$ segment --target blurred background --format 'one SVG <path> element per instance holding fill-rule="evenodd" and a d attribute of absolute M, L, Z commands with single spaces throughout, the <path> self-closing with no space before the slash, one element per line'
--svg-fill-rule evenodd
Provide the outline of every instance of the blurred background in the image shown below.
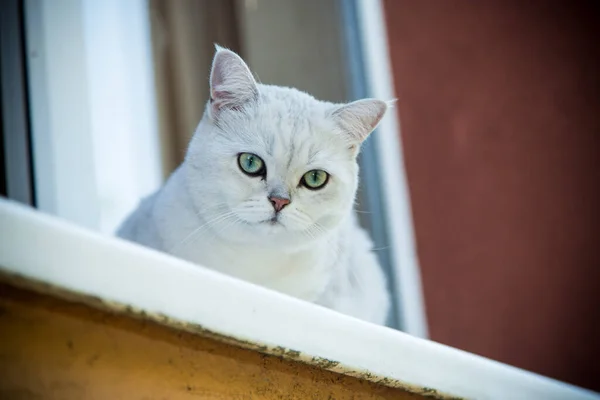
<path fill-rule="evenodd" d="M 395 302 L 388 326 L 600 392 L 600 317 L 599 178 L 600 92 L 598 31 L 599 11 L 594 1 L 436 0 L 2 0 L 0 18 L 0 87 L 1 93 L 0 194 L 81 225 L 110 235 L 142 197 L 156 190 L 181 161 L 207 101 L 209 70 L 216 42 L 241 54 L 261 82 L 296 87 L 324 100 L 342 102 L 364 97 L 398 98 L 397 106 L 363 148 L 361 156 L 361 187 L 357 207 L 361 221 L 374 238 L 376 252 L 386 270 Z"/>

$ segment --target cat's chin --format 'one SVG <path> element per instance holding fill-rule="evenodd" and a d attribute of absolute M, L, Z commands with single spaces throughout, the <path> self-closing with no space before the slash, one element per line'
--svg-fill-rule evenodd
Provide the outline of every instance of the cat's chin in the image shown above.
<path fill-rule="evenodd" d="M 288 234 L 293 234 L 293 230 L 292 230 L 280 219 L 275 217 L 261 221 L 250 223 L 249 222 L 245 223 L 250 234 L 261 234 L 267 236 L 283 235 Z"/>
<path fill-rule="evenodd" d="M 262 221 L 254 222 L 242 221 L 233 228 L 219 234 L 221 239 L 234 244 L 255 246 L 265 248 L 276 248 L 299 249 L 307 246 L 314 242 L 317 238 L 308 236 L 302 231 L 293 229 L 286 225 L 283 221 L 275 219 L 270 219 Z"/>

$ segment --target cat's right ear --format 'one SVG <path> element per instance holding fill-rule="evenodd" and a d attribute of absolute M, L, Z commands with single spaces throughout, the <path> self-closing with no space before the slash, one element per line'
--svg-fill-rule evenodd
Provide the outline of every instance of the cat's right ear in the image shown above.
<path fill-rule="evenodd" d="M 362 99 L 342 106 L 334 111 L 332 115 L 339 127 L 343 130 L 346 137 L 350 144 L 352 149 L 356 149 L 368 136 L 377 126 L 389 108 L 390 104 L 380 100 L 374 99 Z"/>
<path fill-rule="evenodd" d="M 211 115 L 213 119 L 217 119 L 220 112 L 225 109 L 240 109 L 252 101 L 256 101 L 258 97 L 258 90 L 256 82 L 251 72 L 245 62 L 234 52 L 216 45 L 216 51 L 212 65 L 210 79 L 210 105 Z"/>

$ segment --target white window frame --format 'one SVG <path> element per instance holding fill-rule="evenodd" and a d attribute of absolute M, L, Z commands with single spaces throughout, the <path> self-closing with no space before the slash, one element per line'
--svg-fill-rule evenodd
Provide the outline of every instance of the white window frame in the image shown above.
<path fill-rule="evenodd" d="M 400 125 L 397 110 L 392 109 L 381 122 L 376 133 L 370 140 L 374 141 L 380 172 L 380 183 L 387 220 L 393 222 L 387 224 L 387 231 L 396 296 L 397 321 L 402 330 L 414 336 L 428 338 L 428 331 L 418 259 L 414 236 L 414 231 L 406 173 L 404 166 L 403 153 L 400 137 Z M 389 53 L 388 38 L 382 0 L 356 0 L 358 12 L 366 79 L 371 97 L 389 100 L 396 98 L 394 91 L 394 80 Z"/>
<path fill-rule="evenodd" d="M 59 0 L 55 1 L 25 0 L 25 21 L 35 189 L 38 208 L 81 225 L 110 234 L 141 197 L 158 187 L 162 179 L 160 161 L 157 114 L 155 103 L 148 3 L 144 0 Z"/>

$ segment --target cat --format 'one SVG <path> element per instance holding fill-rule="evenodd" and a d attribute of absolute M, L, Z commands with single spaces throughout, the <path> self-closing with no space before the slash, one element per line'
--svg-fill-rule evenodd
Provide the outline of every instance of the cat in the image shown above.
<path fill-rule="evenodd" d="M 138 207 L 123 223 L 117 232 L 118 236 L 159 250 L 235 277 L 378 324 L 384 324 L 390 307 L 390 300 L 383 271 L 372 251 L 372 241 L 359 225 L 353 209 L 358 183 L 358 165 L 356 160 L 361 144 L 376 127 L 388 109 L 386 101 L 365 99 L 345 104 L 337 104 L 321 101 L 297 89 L 257 83 L 243 59 L 230 50 L 216 46 L 210 77 L 210 97 L 201 120 L 190 142 L 184 161 L 172 174 L 161 189 L 141 201 Z"/>

